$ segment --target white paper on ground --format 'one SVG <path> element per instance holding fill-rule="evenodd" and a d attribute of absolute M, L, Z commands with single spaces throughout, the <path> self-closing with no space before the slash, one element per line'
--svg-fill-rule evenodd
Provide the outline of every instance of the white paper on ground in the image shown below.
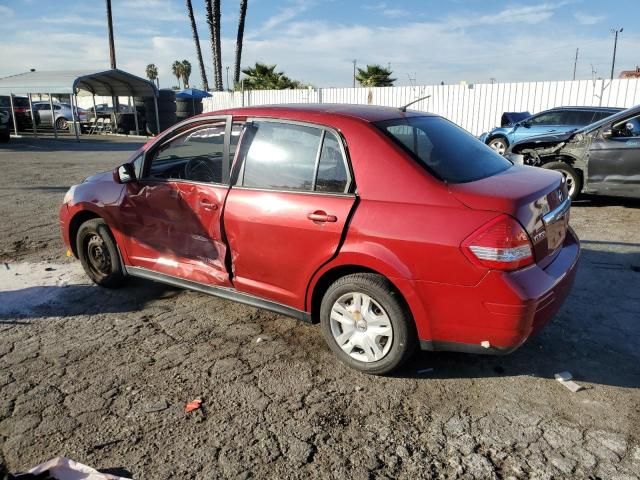
<path fill-rule="evenodd" d="M 28 473 L 35 474 L 43 473 L 48 470 L 50 475 L 57 480 L 130 480 L 123 477 L 101 473 L 93 468 L 72 460 L 62 457 L 56 457 L 31 469 Z"/>

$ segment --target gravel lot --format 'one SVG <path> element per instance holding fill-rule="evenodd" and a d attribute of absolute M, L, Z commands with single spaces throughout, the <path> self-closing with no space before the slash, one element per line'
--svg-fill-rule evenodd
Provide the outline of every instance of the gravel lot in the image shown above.
<path fill-rule="evenodd" d="M 361 375 L 338 364 L 323 342 L 318 327 L 245 306 L 136 279 L 127 288 L 111 292 L 88 284 L 78 262 L 65 258 L 57 227 L 57 208 L 67 188 L 92 173 L 116 167 L 140 144 L 125 139 L 84 142 L 22 140 L 0 146 L 0 461 L 10 471 L 22 471 L 59 454 L 99 468 L 128 472 L 135 478 L 358 478 L 640 478 L 640 201 L 583 199 L 572 208 L 572 223 L 583 242 L 583 255 L 574 292 L 553 323 L 514 354 L 502 358 L 448 353 L 420 353 L 395 377 L 381 378 Z M 574 394 L 554 379 L 552 374 L 568 369 L 585 389 Z M 185 403 L 200 398 L 203 409 L 185 415 Z"/>

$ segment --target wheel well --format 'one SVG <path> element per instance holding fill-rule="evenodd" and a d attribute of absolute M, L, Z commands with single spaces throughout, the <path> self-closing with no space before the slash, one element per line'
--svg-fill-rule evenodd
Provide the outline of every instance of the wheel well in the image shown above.
<path fill-rule="evenodd" d="M 488 144 L 493 140 L 497 138 L 499 138 L 504 139 L 508 146 L 509 142 L 506 136 L 502 134 L 496 134 L 487 138 L 486 143 L 487 144 Z"/>
<path fill-rule="evenodd" d="M 320 315 L 320 308 L 323 296 L 329 287 L 338 279 L 347 275 L 358 273 L 372 273 L 388 278 L 380 273 L 372 269 L 357 265 L 344 265 L 331 269 L 323 274 L 316 284 L 311 299 L 311 317 L 313 323 L 318 323 Z M 411 312 L 408 304 L 399 290 L 390 282 L 407 310 L 407 312 Z"/>
<path fill-rule="evenodd" d="M 100 216 L 90 211 L 81 211 L 75 215 L 72 219 L 70 223 L 69 230 L 69 241 L 73 255 L 78 259 L 78 255 L 76 243 L 76 237 L 79 229 L 82 224 L 88 220 L 95 218 L 100 218 Z"/>

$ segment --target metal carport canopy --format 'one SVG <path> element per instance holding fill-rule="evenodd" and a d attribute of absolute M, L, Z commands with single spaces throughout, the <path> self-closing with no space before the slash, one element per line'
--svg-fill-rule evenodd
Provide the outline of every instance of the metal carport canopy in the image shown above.
<path fill-rule="evenodd" d="M 0 94 L 26 94 L 47 93 L 110 96 L 122 96 L 157 97 L 158 91 L 153 83 L 145 79 L 117 69 L 102 71 L 38 71 L 28 72 L 0 79 Z"/>

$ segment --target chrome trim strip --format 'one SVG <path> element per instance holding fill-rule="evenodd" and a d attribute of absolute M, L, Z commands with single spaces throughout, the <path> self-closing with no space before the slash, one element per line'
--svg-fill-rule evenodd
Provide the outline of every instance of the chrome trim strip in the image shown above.
<path fill-rule="evenodd" d="M 568 196 L 560 205 L 553 210 L 543 216 L 542 218 L 545 225 L 549 225 L 554 223 L 564 216 L 569 210 L 571 205 L 571 201 Z"/>

